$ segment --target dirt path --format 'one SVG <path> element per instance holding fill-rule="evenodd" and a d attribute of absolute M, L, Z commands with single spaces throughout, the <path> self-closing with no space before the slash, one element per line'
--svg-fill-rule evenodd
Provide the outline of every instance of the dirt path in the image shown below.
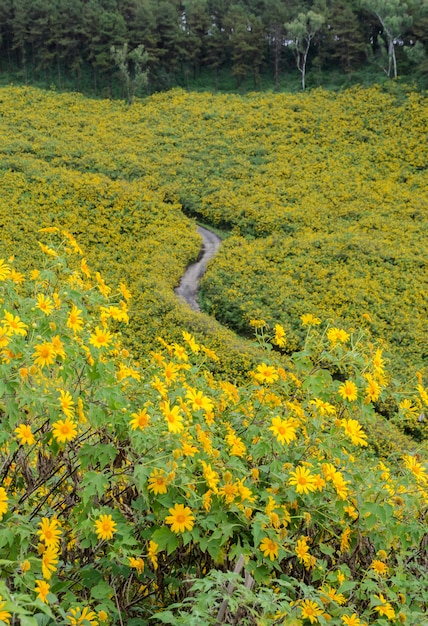
<path fill-rule="evenodd" d="M 197 261 L 189 266 L 182 277 L 179 285 L 175 290 L 176 294 L 187 302 L 187 303 L 194 311 L 200 311 L 200 307 L 197 299 L 199 288 L 199 284 L 202 277 L 205 272 L 207 263 L 216 253 L 221 243 L 221 238 L 211 231 L 198 225 L 197 229 L 203 239 L 203 243 L 201 252 Z"/>

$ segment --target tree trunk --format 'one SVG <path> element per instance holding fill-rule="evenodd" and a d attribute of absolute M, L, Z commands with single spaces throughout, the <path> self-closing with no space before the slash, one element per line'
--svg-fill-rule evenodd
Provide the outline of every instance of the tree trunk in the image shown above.
<path fill-rule="evenodd" d="M 397 66 L 395 48 L 394 41 L 391 41 L 391 53 L 393 65 L 393 70 L 394 78 L 397 78 Z"/>
<path fill-rule="evenodd" d="M 12 69 L 11 54 L 11 52 L 9 44 L 7 46 L 8 65 L 9 69 L 9 73 L 11 73 Z"/>
<path fill-rule="evenodd" d="M 59 90 L 62 90 L 62 86 L 61 73 L 59 56 L 57 54 L 57 68 L 58 82 L 58 86 Z"/>

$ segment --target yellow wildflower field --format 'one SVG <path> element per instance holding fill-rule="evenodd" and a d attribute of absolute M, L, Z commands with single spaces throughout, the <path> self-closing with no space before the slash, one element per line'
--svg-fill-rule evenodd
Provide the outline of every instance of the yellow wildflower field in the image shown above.
<path fill-rule="evenodd" d="M 118 102 L 89 100 L 75 94 L 59 94 L 22 87 L 3 87 L 0 131 L 3 249 L 8 250 L 17 242 L 24 265 L 34 254 L 34 226 L 65 225 L 78 239 L 98 271 L 126 280 L 136 297 L 136 316 L 130 336 L 147 346 L 161 330 L 174 333 L 174 327 L 190 320 L 171 293 L 187 263 L 197 256 L 200 243 L 192 225 L 183 213 L 233 231 L 204 277 L 202 299 L 207 312 L 243 334 L 251 335 L 250 320 L 256 318 L 284 325 L 289 351 L 301 345 L 304 338 L 298 317 L 309 313 L 336 323 L 364 324 L 394 352 L 397 373 L 424 368 L 427 356 L 427 275 L 426 270 L 428 189 L 426 171 L 427 104 L 422 94 L 393 87 L 358 87 L 338 93 L 317 90 L 300 94 L 250 94 L 246 96 L 187 93 L 180 90 L 157 94 L 130 107 Z M 194 330 L 207 325 L 190 316 Z M 230 338 L 216 341 L 224 346 Z"/>

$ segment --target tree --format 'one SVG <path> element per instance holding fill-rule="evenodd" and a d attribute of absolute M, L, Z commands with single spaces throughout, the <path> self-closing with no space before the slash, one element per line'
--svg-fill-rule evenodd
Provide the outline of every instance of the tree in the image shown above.
<path fill-rule="evenodd" d="M 219 70 L 225 62 L 227 54 L 227 36 L 224 30 L 222 30 L 215 24 L 210 30 L 207 40 L 205 62 L 208 67 L 214 70 L 215 74 L 215 89 L 218 90 Z"/>
<path fill-rule="evenodd" d="M 311 43 L 314 37 L 321 29 L 325 21 L 325 17 L 311 10 L 306 13 L 299 13 L 297 17 L 291 22 L 284 24 L 290 41 L 289 45 L 292 49 L 295 56 L 297 66 L 301 74 L 302 80 L 302 89 L 304 90 L 306 86 L 306 65 Z"/>
<path fill-rule="evenodd" d="M 285 31 L 284 24 L 289 17 L 287 7 L 279 0 L 271 0 L 266 2 L 261 16 L 267 37 L 269 50 L 273 63 L 275 86 L 277 90 L 279 86 L 279 73 L 281 58 L 285 43 Z"/>
<path fill-rule="evenodd" d="M 148 80 L 148 71 L 143 69 L 147 64 L 149 56 L 142 44 L 133 50 L 129 51 L 127 42 L 123 46 L 118 48 L 114 46 L 111 47 L 111 54 L 118 68 L 121 80 L 125 90 L 127 98 L 129 104 L 132 105 L 135 97 L 139 90 L 147 86 Z"/>
<path fill-rule="evenodd" d="M 343 71 L 347 72 L 351 71 L 363 63 L 366 59 L 367 42 L 368 37 L 364 31 L 358 15 L 354 7 L 355 3 L 344 0 L 333 0 L 329 3 L 328 12 L 326 18 L 326 26 L 323 33 L 322 44 L 322 51 L 320 55 L 324 61 L 331 62 L 336 65 L 337 63 Z"/>
<path fill-rule="evenodd" d="M 397 78 L 397 65 L 395 47 L 400 42 L 405 31 L 412 24 L 412 17 L 408 13 L 408 4 L 400 0 L 362 0 L 362 6 L 375 16 L 379 22 L 382 30 L 382 34 L 385 39 L 387 49 L 388 61 L 388 65 L 386 73 L 390 79 L 392 73 L 393 77 Z"/>
<path fill-rule="evenodd" d="M 193 76 L 196 77 L 196 72 L 197 68 L 204 60 L 206 56 L 206 50 L 208 34 L 212 25 L 211 19 L 208 11 L 207 0 L 185 0 L 184 5 L 185 39 L 185 44 L 187 60 L 193 65 Z"/>
<path fill-rule="evenodd" d="M 127 32 L 125 20 L 119 12 L 112 10 L 104 10 L 99 4 L 97 0 L 89 0 L 89 2 L 84 4 L 83 17 L 85 44 L 89 61 L 93 69 L 94 87 L 95 94 L 98 89 L 97 70 L 109 77 L 109 91 L 111 96 L 111 73 L 114 68 L 114 61 L 111 54 L 111 46 L 120 46 L 125 43 Z"/>

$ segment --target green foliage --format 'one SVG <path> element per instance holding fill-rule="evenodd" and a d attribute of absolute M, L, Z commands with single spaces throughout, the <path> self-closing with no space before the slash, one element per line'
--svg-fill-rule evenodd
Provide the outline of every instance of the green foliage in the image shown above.
<path fill-rule="evenodd" d="M 297 80 L 290 43 L 283 26 L 291 24 L 299 37 L 292 36 L 304 85 L 306 67 L 317 70 L 316 79 L 309 73 L 309 85 L 335 83 L 336 87 L 342 83 L 340 72 L 361 69 L 373 84 L 382 77 L 384 55 L 390 76 L 397 74 L 395 53 L 401 74 L 424 84 L 424 62 L 420 55 L 413 55 L 413 63 L 407 63 L 402 49 L 411 49 L 417 41 L 426 50 L 427 28 L 427 2 L 395 0 L 362 2 L 337 0 L 303 3 L 298 0 L 259 2 L 216 2 L 204 0 L 108 0 L 0 0 L 0 69 L 4 83 L 16 82 L 49 88 L 75 90 L 96 96 L 124 98 L 124 71 L 117 78 L 110 48 L 135 50 L 142 45 L 147 53 L 147 90 L 152 93 L 179 85 L 188 89 L 263 89 L 267 88 L 294 90 Z M 311 51 L 303 40 L 317 22 Z M 375 61 L 373 65 L 369 50 L 373 50 Z"/>
<path fill-rule="evenodd" d="M 401 404 L 398 415 L 428 404 L 428 391 L 421 383 L 415 391 L 391 388 L 380 348 L 374 345 L 366 332 L 327 327 L 311 315 L 302 320 L 308 333 L 302 350 L 282 359 L 272 348 L 284 346 L 284 329 L 254 322 L 258 344 L 265 358 L 239 386 L 212 374 L 209 364 L 218 359 L 214 351 L 184 330 L 181 342 L 161 342 L 141 364 L 132 359 L 117 328 L 128 323 L 129 290 L 108 283 L 85 262 L 79 244 L 70 234 L 51 227 L 39 232 L 43 261 L 23 274 L 12 258 L 0 262 L 1 317 L 0 328 L 2 442 L 0 448 L 2 479 L 0 490 L 0 619 L 32 625 L 122 623 L 214 623 L 220 614 L 246 625 L 313 618 L 338 626 L 352 614 L 369 623 L 380 623 L 382 615 L 419 623 L 426 603 L 426 517 L 428 475 L 422 447 L 414 443 L 399 455 L 395 451 L 381 462 L 368 442 L 370 430 L 378 421 L 375 402 L 406 393 L 411 403 Z"/>
<path fill-rule="evenodd" d="M 141 94 L 141 91 L 148 85 L 148 71 L 142 71 L 148 61 L 149 57 L 142 44 L 130 52 L 128 50 L 128 45 L 126 42 L 121 48 L 117 49 L 112 45 L 111 52 L 114 60 L 119 70 L 121 80 L 125 88 L 127 97 L 128 103 L 132 104 L 136 95 Z"/>

